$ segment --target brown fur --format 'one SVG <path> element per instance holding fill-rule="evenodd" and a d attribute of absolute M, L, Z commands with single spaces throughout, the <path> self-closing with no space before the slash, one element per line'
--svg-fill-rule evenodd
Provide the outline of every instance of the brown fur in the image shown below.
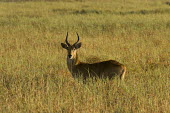
<path fill-rule="evenodd" d="M 125 76 L 126 71 L 126 67 L 122 64 L 114 60 L 111 60 L 99 62 L 90 64 L 91 63 L 84 63 L 79 61 L 77 53 L 77 49 L 81 47 L 81 43 L 78 43 L 78 41 L 72 45 L 69 44 L 66 36 L 66 41 L 67 45 L 63 43 L 61 43 L 61 46 L 67 50 L 68 54 L 67 60 L 67 64 L 68 68 L 71 73 L 73 77 L 81 76 L 85 79 L 89 77 L 110 78 L 109 79 L 115 78 L 113 77 L 118 76 L 119 76 L 121 80 L 123 80 Z M 78 39 L 79 41 L 79 37 L 78 35 Z M 68 34 L 67 35 L 68 37 Z"/>
<path fill-rule="evenodd" d="M 118 77 L 119 75 L 122 81 L 124 78 L 125 73 L 126 71 L 126 67 L 118 62 L 113 60 L 109 60 L 107 61 L 99 62 L 91 64 L 87 63 L 79 62 L 74 64 L 73 62 L 73 64 L 69 63 L 68 64 L 68 67 L 72 67 L 68 69 L 71 73 L 73 77 L 76 77 L 80 75 L 85 79 L 89 77 L 93 77 L 106 78 L 112 79 L 113 78 L 117 75 Z M 68 59 L 67 61 L 68 63 Z"/>

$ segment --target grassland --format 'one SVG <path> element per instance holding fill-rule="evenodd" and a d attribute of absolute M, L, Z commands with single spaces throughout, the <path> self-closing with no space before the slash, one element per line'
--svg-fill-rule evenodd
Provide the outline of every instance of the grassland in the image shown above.
<path fill-rule="evenodd" d="M 38 112 L 44 112 L 83 113 L 93 112 L 120 113 L 168 113 L 170 110 L 170 38 L 170 6 L 168 0 L 96 0 L 92 1 L 88 0 L 82 0 L 78 1 L 70 0 L 58 1 L 53 0 L 53 2 L 43 0 L 27 2 L 18 2 L 19 0 L 3 0 L 0 3 L 0 112 L 13 113 Z M 67 30 L 69 33 L 69 41 L 73 43 L 76 39 L 75 31 L 79 33 L 83 45 L 79 52 L 80 60 L 87 62 L 95 62 L 109 59 L 113 59 L 125 64 L 127 68 L 127 72 L 124 83 L 120 85 L 119 80 L 115 79 L 111 81 L 98 79 L 94 83 L 91 79 L 87 84 L 83 84 L 81 80 L 73 79 L 67 69 L 66 62 L 66 51 L 60 47 L 60 43 L 64 41 Z"/>

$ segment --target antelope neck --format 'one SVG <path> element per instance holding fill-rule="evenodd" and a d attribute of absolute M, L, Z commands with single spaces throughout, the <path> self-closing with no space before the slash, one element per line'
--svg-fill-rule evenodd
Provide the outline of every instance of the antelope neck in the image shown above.
<path fill-rule="evenodd" d="M 76 53 L 76 57 L 72 59 L 71 59 L 67 57 L 67 65 L 70 72 L 72 72 L 75 66 L 81 62 L 78 60 L 78 55 Z"/>

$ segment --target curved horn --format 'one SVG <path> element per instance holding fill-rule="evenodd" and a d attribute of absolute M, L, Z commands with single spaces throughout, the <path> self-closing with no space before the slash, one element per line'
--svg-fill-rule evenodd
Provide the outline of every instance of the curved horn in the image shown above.
<path fill-rule="evenodd" d="M 79 37 L 78 33 L 76 33 L 78 38 L 77 42 L 76 42 L 72 45 L 76 45 L 79 41 Z"/>
<path fill-rule="evenodd" d="M 65 41 L 68 46 L 70 46 L 69 42 L 68 41 L 68 33 L 67 31 L 66 40 Z"/>

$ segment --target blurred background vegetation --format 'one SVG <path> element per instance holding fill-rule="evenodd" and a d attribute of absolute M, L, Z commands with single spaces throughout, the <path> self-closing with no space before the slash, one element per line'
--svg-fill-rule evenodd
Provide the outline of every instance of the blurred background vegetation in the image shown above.
<path fill-rule="evenodd" d="M 0 63 L 0 112 L 108 112 L 123 113 L 128 112 L 155 113 L 166 112 L 170 111 L 169 104 L 170 99 L 169 97 L 170 85 L 169 81 L 170 69 L 170 49 L 169 45 L 170 41 L 170 2 L 166 0 L 81 0 L 0 0 Z M 100 80 L 94 81 L 90 79 L 87 84 L 83 84 L 81 80 L 73 79 L 67 69 L 66 62 L 66 51 L 60 47 L 60 43 L 64 41 L 67 30 L 69 33 L 69 42 L 74 43 L 77 37 L 75 33 L 78 32 L 80 36 L 80 40 L 83 44 L 81 48 L 78 52 L 80 60 L 86 62 L 96 62 L 111 59 L 116 60 L 126 65 L 127 71 L 124 84 L 119 85 L 119 80 L 115 79 L 111 81 L 107 80 Z"/>

